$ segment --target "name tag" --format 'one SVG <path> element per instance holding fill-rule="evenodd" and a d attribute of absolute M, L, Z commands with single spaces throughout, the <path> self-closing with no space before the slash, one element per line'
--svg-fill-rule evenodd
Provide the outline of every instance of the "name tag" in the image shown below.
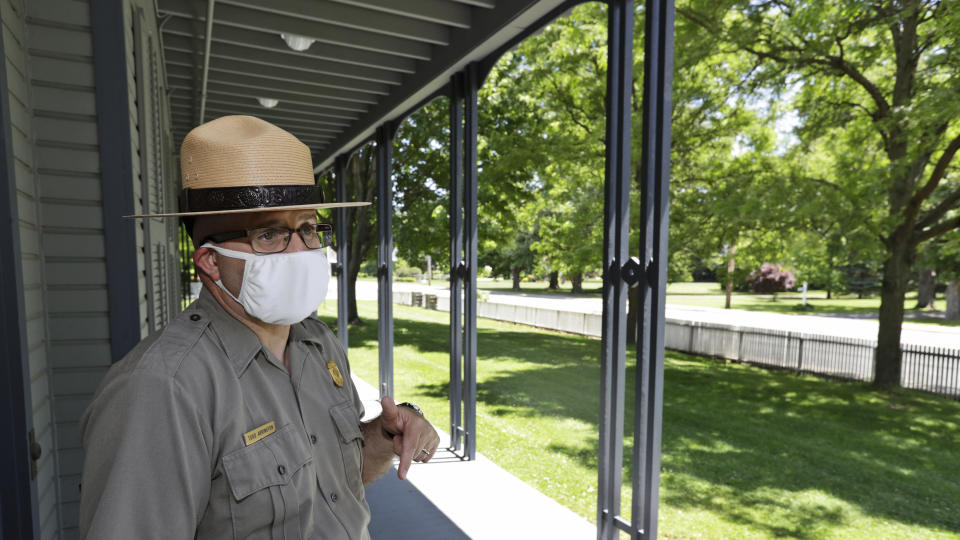
<path fill-rule="evenodd" d="M 272 434 L 276 431 L 275 421 L 271 421 L 265 424 L 247 432 L 244 435 L 245 444 L 248 446 Z"/>

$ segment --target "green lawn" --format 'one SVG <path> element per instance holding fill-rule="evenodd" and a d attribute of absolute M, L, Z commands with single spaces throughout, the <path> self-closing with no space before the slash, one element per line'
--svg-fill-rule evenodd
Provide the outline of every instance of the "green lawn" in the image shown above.
<path fill-rule="evenodd" d="M 665 369 L 660 535 L 665 538 L 960 538 L 960 403 L 907 391 L 893 395 L 874 392 L 861 385 L 834 382 L 668 353 Z M 501 466 L 591 521 L 595 521 L 600 341 L 480 319 L 478 323 L 478 450 Z M 395 305 L 395 397 L 419 403 L 438 427 L 448 430 L 448 317 L 446 313 Z M 352 368 L 367 381 L 377 381 L 375 303 L 360 302 L 360 313 L 368 322 L 350 333 Z M 332 303 L 320 312 L 332 327 L 335 307 Z M 629 366 L 627 388 L 632 388 L 634 369 Z M 624 509 L 629 509 L 629 488 L 624 489 Z M 624 477 L 629 485 L 629 457 Z M 628 405 L 627 422 L 633 419 Z"/>

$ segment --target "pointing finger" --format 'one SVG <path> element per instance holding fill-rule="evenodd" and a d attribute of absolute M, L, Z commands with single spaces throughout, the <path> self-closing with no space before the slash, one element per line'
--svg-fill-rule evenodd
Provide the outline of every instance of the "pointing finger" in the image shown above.
<path fill-rule="evenodd" d="M 415 453 L 419 452 L 419 437 L 409 436 L 403 437 L 402 446 L 402 450 L 400 454 L 400 460 L 398 468 L 398 476 L 401 480 L 405 479 Z"/>

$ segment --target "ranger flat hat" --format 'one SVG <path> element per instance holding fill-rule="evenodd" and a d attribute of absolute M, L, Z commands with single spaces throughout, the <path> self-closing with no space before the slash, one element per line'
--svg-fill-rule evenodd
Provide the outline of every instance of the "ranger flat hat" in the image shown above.
<path fill-rule="evenodd" d="M 196 127 L 187 134 L 182 143 L 180 156 L 181 164 L 182 191 L 179 200 L 179 212 L 125 216 L 131 218 L 190 216 L 284 210 L 314 209 L 369 205 L 369 202 L 348 202 L 324 203 L 322 190 L 315 183 L 312 161 L 308 147 L 287 131 L 256 117 L 239 115 L 222 117 Z"/>

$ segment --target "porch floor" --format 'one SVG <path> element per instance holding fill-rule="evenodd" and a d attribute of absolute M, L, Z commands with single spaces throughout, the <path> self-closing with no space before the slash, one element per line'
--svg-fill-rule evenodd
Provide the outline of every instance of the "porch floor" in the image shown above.
<path fill-rule="evenodd" d="M 437 539 L 492 539 L 539 538 L 588 540 L 596 537 L 596 526 L 509 473 L 478 453 L 476 461 L 464 461 L 448 449 L 440 449 L 429 463 L 413 463 L 406 481 L 398 480 L 395 467 L 366 489 L 366 495 L 373 515 L 369 530 L 374 540 Z M 378 395 L 374 387 L 355 377 L 354 381 L 363 400 L 375 400 Z M 449 434 L 440 432 L 442 444 L 449 441 Z"/>

